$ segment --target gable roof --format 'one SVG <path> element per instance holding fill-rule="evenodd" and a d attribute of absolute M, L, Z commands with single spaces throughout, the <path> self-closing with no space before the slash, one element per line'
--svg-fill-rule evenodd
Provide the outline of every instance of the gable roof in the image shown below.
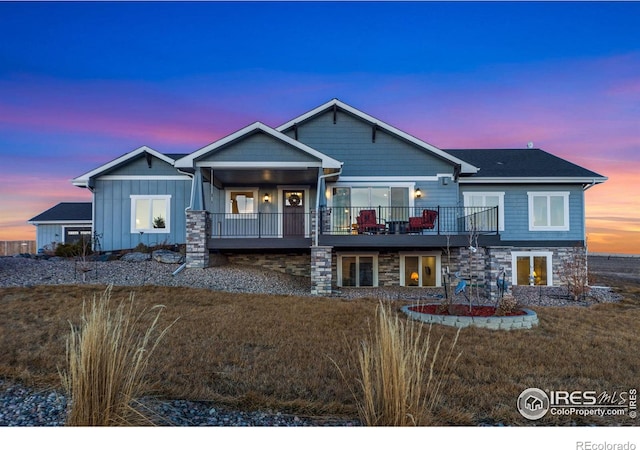
<path fill-rule="evenodd" d="M 344 111 L 376 126 L 385 131 L 436 155 L 441 158 L 450 162 L 454 165 L 459 166 L 461 173 L 468 174 L 476 173 L 479 169 L 468 162 L 463 160 L 409 134 L 396 128 L 357 109 L 337 99 L 334 99 L 314 109 L 295 118 L 276 128 L 280 132 L 285 132 L 291 129 L 294 125 L 299 124 L 325 112 L 335 107 Z"/>
<path fill-rule="evenodd" d="M 181 168 L 190 168 L 194 167 L 196 160 L 206 154 L 221 148 L 233 142 L 260 132 L 264 133 L 309 155 L 317 159 L 321 162 L 323 168 L 329 168 L 338 169 L 342 166 L 342 162 L 336 160 L 278 131 L 260 122 L 256 122 L 249 125 L 182 158 L 176 161 L 175 166 Z"/>
<path fill-rule="evenodd" d="M 84 187 L 88 187 L 90 179 L 129 161 L 144 153 L 149 154 L 171 165 L 174 165 L 175 161 L 172 157 L 161 153 L 147 146 L 142 146 L 115 159 L 93 170 L 73 179 L 72 182 L 75 186 Z"/>
<path fill-rule="evenodd" d="M 456 157 L 466 160 L 480 168 L 478 172 L 472 176 L 461 178 L 460 182 L 480 183 L 503 182 L 511 183 L 524 182 L 529 183 L 533 182 L 584 183 L 601 183 L 607 180 L 606 177 L 551 154 L 541 149 L 449 149 L 444 151 Z"/>
<path fill-rule="evenodd" d="M 37 224 L 51 222 L 81 222 L 90 223 L 92 220 L 92 202 L 62 202 L 34 217 L 29 220 L 28 223 Z"/>

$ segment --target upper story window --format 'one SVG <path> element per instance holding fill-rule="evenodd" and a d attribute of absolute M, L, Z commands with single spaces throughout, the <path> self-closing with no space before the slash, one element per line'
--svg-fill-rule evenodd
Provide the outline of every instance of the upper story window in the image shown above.
<path fill-rule="evenodd" d="M 227 218 L 242 217 L 247 218 L 246 214 L 255 215 L 258 211 L 258 188 L 233 188 L 225 190 L 226 202 L 226 208 Z"/>
<path fill-rule="evenodd" d="M 475 217 L 483 223 L 475 224 L 482 230 L 495 230 L 496 220 L 498 221 L 498 231 L 504 231 L 504 192 L 464 192 L 464 207 L 476 209 L 474 218 Z M 489 212 L 486 214 L 477 214 L 486 212 L 488 208 L 493 208 L 498 207 L 498 216 Z"/>
<path fill-rule="evenodd" d="M 569 192 L 528 192 L 529 220 L 529 231 L 565 231 L 569 230 Z"/>
<path fill-rule="evenodd" d="M 171 195 L 130 195 L 131 203 L 131 233 L 170 233 L 170 213 Z"/>

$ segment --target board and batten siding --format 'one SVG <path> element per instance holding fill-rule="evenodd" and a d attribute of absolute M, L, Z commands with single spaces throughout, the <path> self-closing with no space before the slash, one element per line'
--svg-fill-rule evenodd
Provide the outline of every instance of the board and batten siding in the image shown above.
<path fill-rule="evenodd" d="M 146 156 L 143 154 L 129 161 L 124 165 L 112 169 L 102 174 L 102 175 L 115 176 L 174 176 L 179 174 L 172 165 L 155 157 L 151 157 L 151 167 L 149 167 Z"/>
<path fill-rule="evenodd" d="M 475 185 L 461 184 L 460 189 L 460 204 L 463 204 L 464 192 L 504 192 L 504 220 L 505 230 L 500 233 L 502 241 L 519 241 L 523 240 L 540 241 L 560 241 L 565 240 L 570 241 L 585 240 L 584 213 L 584 192 L 581 185 L 545 185 L 541 184 L 531 185 Z M 569 192 L 569 231 L 529 231 L 529 205 L 528 192 Z"/>
<path fill-rule="evenodd" d="M 232 143 L 216 151 L 212 151 L 198 160 L 198 162 L 212 161 L 221 162 L 307 162 L 318 163 L 318 159 L 290 145 L 264 133 L 259 132 Z"/>
<path fill-rule="evenodd" d="M 451 163 L 430 154 L 426 151 L 380 129 L 376 130 L 375 142 L 372 141 L 373 133 L 372 125 L 342 111 L 338 111 L 335 125 L 333 121 L 333 112 L 329 111 L 298 125 L 298 141 L 303 143 L 335 159 L 344 162 L 342 176 L 434 176 L 439 173 L 453 173 L 453 167 Z M 295 132 L 291 130 L 285 134 L 294 139 Z"/>
<path fill-rule="evenodd" d="M 185 209 L 190 205 L 191 181 L 187 177 L 183 180 L 158 180 L 148 179 L 126 180 L 104 180 L 97 178 L 94 191 L 95 201 L 94 231 L 101 236 L 101 243 L 103 251 L 110 251 L 134 248 L 141 242 L 147 245 L 154 245 L 162 243 L 175 244 L 184 244 L 186 239 L 186 222 Z M 131 204 L 130 195 L 171 195 L 170 212 L 170 233 L 147 233 L 142 235 L 131 232 Z M 171 175 L 176 175 L 175 169 Z"/>

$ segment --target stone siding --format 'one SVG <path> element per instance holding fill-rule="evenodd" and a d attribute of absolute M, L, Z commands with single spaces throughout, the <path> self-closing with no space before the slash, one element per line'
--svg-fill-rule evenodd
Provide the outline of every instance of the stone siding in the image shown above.
<path fill-rule="evenodd" d="M 333 256 L 332 247 L 326 246 L 313 246 L 311 249 L 311 295 L 330 295 L 332 292 L 332 265 Z"/>
<path fill-rule="evenodd" d="M 206 211 L 198 211 L 188 210 L 186 213 L 186 262 L 187 268 L 204 268 L 208 267 L 209 261 L 209 251 L 207 245 L 207 238 L 210 233 L 210 214 Z"/>
<path fill-rule="evenodd" d="M 310 255 L 308 251 L 303 253 L 258 253 L 236 254 L 224 253 L 229 263 L 234 264 L 239 264 L 257 266 L 267 269 L 284 273 L 291 275 L 308 277 L 311 275 L 310 264 Z"/>

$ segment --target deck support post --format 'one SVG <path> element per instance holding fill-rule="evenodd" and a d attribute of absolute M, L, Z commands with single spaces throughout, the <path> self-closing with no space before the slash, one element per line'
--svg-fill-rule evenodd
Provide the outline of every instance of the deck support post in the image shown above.
<path fill-rule="evenodd" d="M 329 246 L 311 246 L 311 295 L 326 296 L 332 294 L 332 251 L 333 247 Z"/>
<path fill-rule="evenodd" d="M 209 266 L 209 252 L 207 244 L 207 239 L 210 234 L 210 219 L 208 211 L 198 210 L 187 210 L 186 213 L 186 268 L 205 268 Z"/>

